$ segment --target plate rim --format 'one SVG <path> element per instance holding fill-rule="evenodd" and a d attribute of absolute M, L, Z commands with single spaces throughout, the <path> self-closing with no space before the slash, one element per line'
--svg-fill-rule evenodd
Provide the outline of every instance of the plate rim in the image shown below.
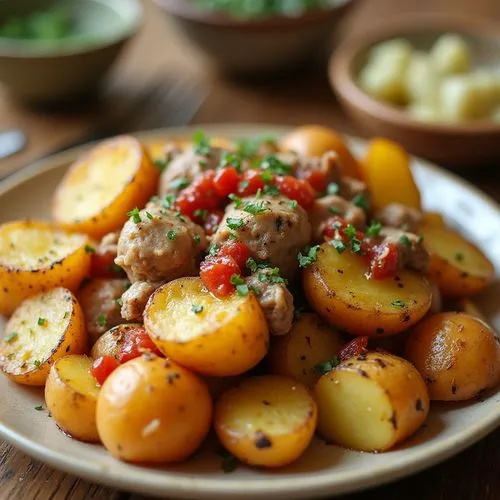
<path fill-rule="evenodd" d="M 382 460 L 379 465 L 363 470 L 355 469 L 343 473 L 341 478 L 334 478 L 326 471 L 298 474 L 294 477 L 286 476 L 269 476 L 256 481 L 220 476 L 198 478 L 179 475 L 175 472 L 167 472 L 159 478 L 152 469 L 142 468 L 138 473 L 145 476 L 143 481 L 136 483 L 134 477 L 123 476 L 115 470 L 92 467 L 88 460 L 73 456 L 69 457 L 61 452 L 51 450 L 21 434 L 0 421 L 0 437 L 29 455 L 57 469 L 103 484 L 142 493 L 146 491 L 143 486 L 147 482 L 147 492 L 159 495 L 174 495 L 184 498 L 194 498 L 200 495 L 204 498 L 234 498 L 235 493 L 240 498 L 250 498 L 258 494 L 268 496 L 275 494 L 288 495 L 287 498 L 299 498 L 303 490 L 307 491 L 308 496 L 337 495 L 360 490 L 394 481 L 432 466 L 461 451 L 479 440 L 500 426 L 500 405 L 493 403 L 493 410 L 482 419 L 467 428 L 423 449 L 416 447 L 409 450 L 410 456 L 404 456 L 398 464 L 385 466 Z M 280 134 L 290 130 L 293 126 L 249 123 L 207 123 L 182 127 L 164 128 L 130 134 L 147 143 L 165 136 L 184 136 L 198 129 L 205 129 L 210 134 L 229 132 L 233 135 L 261 134 L 268 130 Z M 0 196 L 33 177 L 57 168 L 63 164 L 71 161 L 100 141 L 95 141 L 43 158 L 24 168 L 0 182 Z M 458 176 L 422 159 L 412 156 L 412 160 L 417 160 L 420 166 L 465 188 L 483 200 L 500 216 L 500 205 L 478 188 Z M 351 142 L 366 142 L 366 139 L 344 135 Z M 168 485 L 162 484 L 168 476 Z"/>

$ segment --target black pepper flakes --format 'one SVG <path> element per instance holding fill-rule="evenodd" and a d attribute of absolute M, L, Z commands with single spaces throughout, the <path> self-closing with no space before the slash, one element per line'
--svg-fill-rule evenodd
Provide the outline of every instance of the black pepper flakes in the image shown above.
<path fill-rule="evenodd" d="M 415 407 L 416 411 L 421 412 L 425 411 L 424 410 L 424 407 L 422 402 L 420 398 L 419 397 L 416 401 Z"/>
<path fill-rule="evenodd" d="M 259 430 L 256 434 L 255 442 L 254 443 L 256 448 L 260 449 L 264 449 L 272 447 L 272 443 L 270 439 L 261 432 Z"/>

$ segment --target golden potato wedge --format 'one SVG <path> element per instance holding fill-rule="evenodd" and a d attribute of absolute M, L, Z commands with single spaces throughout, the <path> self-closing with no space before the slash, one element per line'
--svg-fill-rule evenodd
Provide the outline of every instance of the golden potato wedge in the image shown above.
<path fill-rule="evenodd" d="M 84 235 L 67 233 L 45 222 L 33 221 L 17 221 L 4 224 L 0 226 L 0 314 L 10 315 L 21 303 L 26 298 L 39 292 L 60 286 L 75 291 L 89 271 L 90 267 L 90 255 L 86 250 L 89 239 Z"/>
<path fill-rule="evenodd" d="M 317 414 L 316 403 L 305 386 L 290 378 L 272 375 L 249 378 L 243 381 L 239 385 L 220 396 L 216 404 L 214 416 L 214 424 L 216 432 L 224 447 L 240 460 L 248 464 L 267 467 L 280 467 L 291 463 L 300 457 L 312 440 L 316 428 Z"/>
<path fill-rule="evenodd" d="M 134 359 L 120 366 L 112 372 L 103 385 L 97 403 L 97 426 L 100 437 L 107 450 L 116 458 L 131 462 L 168 463 L 185 460 L 196 450 L 206 436 L 210 428 L 212 419 L 212 401 L 206 385 L 195 375 L 171 361 L 144 353 L 142 357 Z"/>
<path fill-rule="evenodd" d="M 356 358 L 352 358 L 343 362 L 331 371 L 322 376 L 315 387 L 314 393 L 318 407 L 318 431 L 324 439 L 352 449 L 366 451 L 385 451 L 412 435 L 426 419 L 429 409 L 429 398 L 425 384 L 420 374 L 408 361 L 387 353 L 371 352 Z"/>
<path fill-rule="evenodd" d="M 431 316 L 420 324 L 410 333 L 405 350 L 405 358 L 412 362 L 422 375 L 426 383 L 432 400 L 459 401 L 472 398 L 482 391 L 495 386 L 500 380 L 500 342 L 491 328 L 484 322 L 467 314 L 454 312 L 446 312 Z"/>
<path fill-rule="evenodd" d="M 294 324 L 288 335 L 274 337 L 271 343 L 269 360 L 271 373 L 294 378 L 308 387 L 312 387 L 321 375 L 315 368 L 318 363 L 331 359 L 338 354 L 345 342 L 339 333 L 323 321 L 320 317 L 313 313 L 301 313 L 300 317 Z"/>
<path fill-rule="evenodd" d="M 451 229 L 428 224 L 422 224 L 419 229 L 419 233 L 423 235 L 423 243 L 430 255 L 430 262 L 427 274 L 438 286 L 444 296 L 448 298 L 460 298 L 476 294 L 488 286 L 494 279 L 495 272 L 492 264 L 482 252 L 473 244 Z"/>
<path fill-rule="evenodd" d="M 55 288 L 47 292 L 43 292 L 25 300 L 12 316 L 6 325 L 5 334 L 0 350 L 0 369 L 12 380 L 21 384 L 39 386 L 43 386 L 48 376 L 51 365 L 58 359 L 68 354 L 84 354 L 88 347 L 88 338 L 85 329 L 83 313 L 76 299 L 69 290 L 62 288 Z"/>
<path fill-rule="evenodd" d="M 53 218 L 60 224 L 70 230 L 86 233 L 98 239 L 109 233 L 120 229 L 127 219 L 127 213 L 135 207 L 143 207 L 149 199 L 156 191 L 160 172 L 139 142 L 131 136 L 121 136 L 104 141 L 96 146 L 72 165 L 60 183 L 55 192 L 52 209 Z"/>
<path fill-rule="evenodd" d="M 340 254 L 329 243 L 323 243 L 317 253 L 317 260 L 304 270 L 303 280 L 306 296 L 313 309 L 333 325 L 344 329 L 353 335 L 391 335 L 404 331 L 423 317 L 431 305 L 432 295 L 430 284 L 423 276 L 411 271 L 403 270 L 395 278 L 378 280 L 366 278 L 367 263 L 364 258 L 347 251 Z"/>
<path fill-rule="evenodd" d="M 257 364 L 265 355 L 268 349 L 269 337 L 268 327 L 262 311 L 254 295 L 250 293 L 244 297 L 234 294 L 224 299 L 218 299 L 207 291 L 199 278 L 181 278 L 170 282 L 157 289 L 148 302 L 144 314 L 144 324 L 157 346 L 167 357 L 200 374 L 215 376 L 228 376 L 242 374 Z"/>
<path fill-rule="evenodd" d="M 97 339 L 91 350 L 91 357 L 94 359 L 105 356 L 110 356 L 116 359 L 118 359 L 121 350 L 125 341 L 126 335 L 127 332 L 141 326 L 139 323 L 131 323 L 129 324 L 120 324 L 110 329 Z"/>
<path fill-rule="evenodd" d="M 52 418 L 61 429 L 75 439 L 87 442 L 100 442 L 96 424 L 96 408 L 98 395 L 100 390 L 94 378 L 90 373 L 92 366 L 92 359 L 84 355 L 68 355 L 57 360 L 51 367 L 45 388 L 45 401 Z"/>

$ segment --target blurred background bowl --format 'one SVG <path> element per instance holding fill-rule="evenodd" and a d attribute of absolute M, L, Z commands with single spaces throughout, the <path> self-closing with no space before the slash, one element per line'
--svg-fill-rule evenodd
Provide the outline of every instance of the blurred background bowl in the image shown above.
<path fill-rule="evenodd" d="M 436 39 L 444 33 L 457 33 L 464 37 L 472 50 L 474 63 L 492 68 L 500 68 L 500 26 L 486 19 L 465 17 L 431 16 L 423 15 L 393 19 L 371 29 L 361 37 L 357 37 L 346 40 L 338 46 L 330 61 L 329 74 L 331 85 L 344 109 L 351 119 L 369 135 L 383 136 L 398 142 L 413 154 L 427 158 L 442 165 L 460 167 L 465 166 L 496 163 L 500 157 L 500 124 L 487 120 L 465 122 L 459 124 L 422 122 L 413 118 L 402 108 L 377 100 L 366 93 L 357 83 L 359 72 L 367 60 L 370 49 L 380 42 L 394 38 L 406 38 L 416 49 L 429 50 Z"/>
<path fill-rule="evenodd" d="M 188 0 L 154 0 L 170 16 L 183 34 L 206 55 L 223 72 L 234 75 L 255 76 L 277 73 L 287 69 L 293 69 L 327 47 L 329 41 L 339 22 L 356 0 L 339 0 L 338 5 L 322 9 L 307 11 L 303 14 L 295 17 L 280 15 L 262 18 L 233 18 L 226 14 L 204 10 Z"/>
<path fill-rule="evenodd" d="M 0 26 L 12 21 L 18 22 L 36 12 L 55 7 L 67 9 L 72 28 L 72 36 L 61 40 L 18 39 L 0 35 L 0 81 L 14 98 L 28 103 L 41 103 L 58 102 L 71 100 L 94 91 L 119 54 L 125 43 L 137 30 L 140 24 L 142 9 L 138 0 L 1 0 L 0 5 Z"/>

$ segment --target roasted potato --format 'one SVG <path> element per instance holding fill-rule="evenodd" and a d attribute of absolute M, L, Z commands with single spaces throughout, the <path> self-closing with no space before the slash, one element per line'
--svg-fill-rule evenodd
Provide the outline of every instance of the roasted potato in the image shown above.
<path fill-rule="evenodd" d="M 218 299 L 207 291 L 199 278 L 181 278 L 170 282 L 157 289 L 148 302 L 144 314 L 144 324 L 159 349 L 169 358 L 198 373 L 214 376 L 228 376 L 242 374 L 257 364 L 265 355 L 268 349 L 269 337 L 268 327 L 262 311 L 254 295 L 250 294 L 243 297 L 235 294 L 223 299 Z"/>
<path fill-rule="evenodd" d="M 423 237 L 423 243 L 430 255 L 430 261 L 427 273 L 430 279 L 437 284 L 444 297 L 451 298 L 460 298 L 476 294 L 484 289 L 493 281 L 495 273 L 494 267 L 482 252 L 473 244 L 451 229 L 428 224 L 424 224 L 419 227 L 419 232 Z"/>
<path fill-rule="evenodd" d="M 110 329 L 97 339 L 91 350 L 91 357 L 94 359 L 105 356 L 110 356 L 116 359 L 118 359 L 121 350 L 125 341 L 126 333 L 129 331 L 141 326 L 143 326 L 137 323 L 132 323 L 128 324 L 120 324 Z"/>
<path fill-rule="evenodd" d="M 291 377 L 309 387 L 313 386 L 320 376 L 315 367 L 319 363 L 332 358 L 339 353 L 344 341 L 340 334 L 314 313 L 301 313 L 300 317 L 294 324 L 291 331 L 287 335 L 275 337 L 271 344 L 269 361 L 271 373 Z"/>
<path fill-rule="evenodd" d="M 120 136 L 100 143 L 72 165 L 56 189 L 53 202 L 52 213 L 55 221 L 70 230 L 86 233 L 97 239 L 121 228 L 127 218 L 127 213 L 135 207 L 142 208 L 156 191 L 160 172 L 142 146 L 135 138 L 128 136 Z"/>
<path fill-rule="evenodd" d="M 446 312 L 431 316 L 416 327 L 410 334 L 405 351 L 405 357 L 413 363 L 422 375 L 427 385 L 432 400 L 459 401 L 472 398 L 482 391 L 496 385 L 500 380 L 500 342 L 491 328 L 482 321 L 467 314 L 454 312 Z"/>
<path fill-rule="evenodd" d="M 361 178 L 361 169 L 358 162 L 352 154 L 341 136 L 331 129 L 320 125 L 306 125 L 294 129 L 281 140 L 279 145 L 281 150 L 286 151 L 294 151 L 300 155 L 307 156 L 318 157 L 329 151 L 333 151 L 337 154 L 342 175 L 357 178 Z"/>
<path fill-rule="evenodd" d="M 220 396 L 215 406 L 214 423 L 216 432 L 224 447 L 240 460 L 248 464 L 267 467 L 280 467 L 295 461 L 305 450 L 311 441 L 316 427 L 317 411 L 316 403 L 307 389 L 297 381 L 286 377 L 269 375 L 246 379 L 237 386 Z"/>
<path fill-rule="evenodd" d="M 51 367 L 45 388 L 45 402 L 52 417 L 58 426 L 65 432 L 76 439 L 88 442 L 100 442 L 96 425 L 96 407 L 99 389 L 95 379 L 90 373 L 92 365 L 92 359 L 83 355 L 68 355 L 57 360 Z"/>
<path fill-rule="evenodd" d="M 412 175 L 409 156 L 403 148 L 394 142 L 381 138 L 376 138 L 369 142 L 364 158 L 360 163 L 364 179 L 370 193 L 371 207 L 375 212 L 392 203 L 399 203 L 417 209 L 421 209 L 420 193 Z"/>
<path fill-rule="evenodd" d="M 328 243 L 323 243 L 318 251 L 316 261 L 304 270 L 303 280 L 306 296 L 313 309 L 333 325 L 344 329 L 353 335 L 392 335 L 407 329 L 423 317 L 431 305 L 432 295 L 430 284 L 423 276 L 411 271 L 403 270 L 393 279 L 369 279 L 365 276 L 368 264 L 364 258 L 347 251 L 341 254 Z"/>
<path fill-rule="evenodd" d="M 212 401 L 206 385 L 195 375 L 171 361 L 145 353 L 142 357 L 134 359 L 120 366 L 112 372 L 102 386 L 97 403 L 97 426 L 100 437 L 104 445 L 115 458 L 131 462 L 168 463 L 185 460 L 196 450 L 206 436 L 210 428 L 212 419 Z"/>
<path fill-rule="evenodd" d="M 407 360 L 386 353 L 372 352 L 346 360 L 329 372 L 322 376 L 315 387 L 315 396 L 318 407 L 318 431 L 324 439 L 352 449 L 366 451 L 385 451 L 412 435 L 426 419 L 429 409 L 429 398 L 425 384 L 420 374 Z"/>
<path fill-rule="evenodd" d="M 488 320 L 484 314 L 479 308 L 476 303 L 469 299 L 465 298 L 458 301 L 456 305 L 458 312 L 463 312 L 469 315 L 479 319 L 486 323 L 489 323 Z"/>
<path fill-rule="evenodd" d="M 43 386 L 49 374 L 50 367 L 58 359 L 67 354 L 84 354 L 88 347 L 88 338 L 85 330 L 83 313 L 76 299 L 69 290 L 62 288 L 55 288 L 47 292 L 43 292 L 26 299 L 14 313 L 6 325 L 5 334 L 0 350 L 0 368 L 10 379 L 21 384 L 39 386 Z"/>
<path fill-rule="evenodd" d="M 21 303 L 24 299 L 39 292 L 59 286 L 75 291 L 89 271 L 90 267 L 90 256 L 86 251 L 88 239 L 85 235 L 67 233 L 45 222 L 31 221 L 18 221 L 4 224 L 0 226 L 0 314 L 10 315 Z"/>

